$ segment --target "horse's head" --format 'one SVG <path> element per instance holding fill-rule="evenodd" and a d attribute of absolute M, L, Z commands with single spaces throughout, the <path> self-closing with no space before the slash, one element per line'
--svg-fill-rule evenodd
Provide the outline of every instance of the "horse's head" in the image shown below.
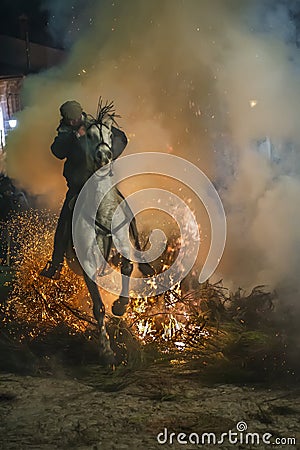
<path fill-rule="evenodd" d="M 111 127 L 113 122 L 113 118 L 108 114 L 106 114 L 102 117 L 91 121 L 91 122 L 87 129 L 87 135 L 89 146 L 92 152 L 93 164 L 94 164 L 93 171 L 95 171 L 100 168 L 112 162 L 113 157 L 112 150 L 112 134 Z"/>

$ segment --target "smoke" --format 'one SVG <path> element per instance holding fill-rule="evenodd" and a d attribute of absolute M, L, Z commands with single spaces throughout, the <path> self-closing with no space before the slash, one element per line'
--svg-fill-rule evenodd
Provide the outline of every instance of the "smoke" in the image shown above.
<path fill-rule="evenodd" d="M 59 0 L 41 0 L 41 9 L 48 13 L 48 28 L 53 41 L 58 46 L 64 48 L 69 48 L 79 38 L 81 34 L 85 32 L 87 27 L 93 24 L 93 13 L 92 15 L 94 0 L 77 0 L 62 2 Z"/>
<path fill-rule="evenodd" d="M 64 66 L 26 78 L 23 94 L 26 108 L 19 116 L 19 128 L 11 134 L 8 144 L 8 172 L 34 194 L 42 194 L 55 206 L 64 191 L 60 162 L 50 155 L 49 149 L 59 119 L 58 106 L 69 98 L 79 100 L 87 112 L 94 113 L 99 95 L 114 100 L 117 111 L 123 116 L 120 122 L 130 139 L 126 152 L 151 151 L 172 152 L 195 163 L 215 182 L 223 199 L 228 221 L 228 241 L 218 274 L 233 286 L 250 287 L 262 283 L 278 289 L 287 285 L 299 288 L 298 273 L 300 233 L 300 214 L 298 204 L 300 193 L 300 161 L 298 155 L 300 136 L 298 113 L 300 101 L 299 78 L 300 60 L 297 45 L 298 36 L 297 17 L 299 10 L 297 2 L 272 1 L 236 0 L 153 0 L 129 0 L 125 2 L 116 1 L 89 2 L 44 2 L 60 20 L 52 23 L 54 32 L 65 42 L 72 42 L 68 37 L 72 5 L 76 10 L 76 19 L 80 31 Z"/>

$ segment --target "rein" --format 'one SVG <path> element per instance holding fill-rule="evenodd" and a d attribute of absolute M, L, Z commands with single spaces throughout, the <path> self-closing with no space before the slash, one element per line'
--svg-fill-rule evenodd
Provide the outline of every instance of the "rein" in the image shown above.
<path fill-rule="evenodd" d="M 106 143 L 103 136 L 102 127 L 103 126 L 107 128 L 109 130 L 110 128 L 104 123 L 95 119 L 91 116 L 93 120 L 88 126 L 86 129 L 86 132 L 94 126 L 98 129 L 100 136 L 100 144 L 99 142 L 98 147 L 101 145 L 103 145 L 107 147 L 111 152 L 112 148 L 107 142 Z M 86 137 L 87 140 L 87 135 L 85 135 Z"/>
<path fill-rule="evenodd" d="M 128 219 L 126 218 L 117 226 L 112 230 L 110 230 L 98 221 L 95 218 L 95 223 L 96 225 L 100 230 L 104 236 L 110 237 L 115 233 L 119 231 L 124 226 L 128 223 Z"/>
<path fill-rule="evenodd" d="M 104 123 L 100 120 L 95 119 L 93 116 L 89 116 L 92 120 L 86 129 L 87 131 L 94 126 L 96 126 L 99 132 L 100 136 L 100 141 L 97 145 L 96 149 L 101 146 L 105 146 L 112 152 L 112 148 L 109 144 L 105 142 L 102 130 L 102 126 L 105 126 L 109 130 L 110 128 Z M 96 219 L 95 220 L 95 224 L 99 229 L 102 235 L 110 237 L 128 223 L 128 218 L 126 218 L 112 230 L 109 229 Z M 101 175 L 95 172 L 95 175 L 99 178 L 103 178 L 107 176 L 107 175 L 111 176 L 113 175 L 112 168 L 112 161 L 110 164 L 109 172 L 103 175 Z M 88 137 L 85 133 L 86 147 L 89 148 L 88 143 Z"/>
<path fill-rule="evenodd" d="M 101 119 L 95 119 L 92 115 L 88 115 L 87 118 L 91 120 L 91 121 L 87 128 L 86 127 L 86 132 L 93 127 L 94 125 L 98 129 L 100 136 L 100 141 L 97 145 L 96 149 L 100 147 L 101 146 L 106 146 L 111 152 L 112 154 L 112 146 L 109 145 L 104 139 L 102 130 L 102 126 L 106 127 L 108 130 L 110 129 L 106 124 L 101 121 Z M 89 148 L 88 141 L 87 133 L 85 133 L 85 138 L 86 148 Z M 112 168 L 112 163 L 110 163 L 109 177 L 113 175 Z M 98 175 L 100 179 L 101 178 L 107 175 L 102 176 L 97 174 Z"/>

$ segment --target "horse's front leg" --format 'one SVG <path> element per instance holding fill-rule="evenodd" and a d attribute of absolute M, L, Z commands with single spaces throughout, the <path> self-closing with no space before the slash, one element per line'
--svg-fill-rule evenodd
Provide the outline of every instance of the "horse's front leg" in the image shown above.
<path fill-rule="evenodd" d="M 111 365 L 115 362 L 114 354 L 111 348 L 108 334 L 107 334 L 104 320 L 105 318 L 105 307 L 101 298 L 97 284 L 92 280 L 88 276 L 84 271 L 84 277 L 87 287 L 92 299 L 93 305 L 93 313 L 96 320 L 98 324 L 100 331 L 100 335 L 101 357 L 102 355 L 106 364 Z"/>
<path fill-rule="evenodd" d="M 121 316 L 125 313 L 127 304 L 129 303 L 129 283 L 131 274 L 133 270 L 133 263 L 123 256 L 121 258 L 121 269 L 122 279 L 122 286 L 120 295 L 118 299 L 113 303 L 112 307 L 112 311 L 114 315 Z"/>

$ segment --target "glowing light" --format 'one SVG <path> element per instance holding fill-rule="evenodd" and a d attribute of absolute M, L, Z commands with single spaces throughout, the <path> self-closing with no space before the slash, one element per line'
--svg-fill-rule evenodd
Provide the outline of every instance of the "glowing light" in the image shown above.
<path fill-rule="evenodd" d="M 1 106 L 0 107 L 0 148 L 5 145 L 5 136 L 4 121 L 3 114 Z"/>
<path fill-rule="evenodd" d="M 17 120 L 15 119 L 11 119 L 10 118 L 9 123 L 10 128 L 14 129 L 17 125 Z"/>
<path fill-rule="evenodd" d="M 249 103 L 251 108 L 254 108 L 257 104 L 258 103 L 257 100 L 253 99 L 255 100 L 250 100 L 250 102 Z"/>

